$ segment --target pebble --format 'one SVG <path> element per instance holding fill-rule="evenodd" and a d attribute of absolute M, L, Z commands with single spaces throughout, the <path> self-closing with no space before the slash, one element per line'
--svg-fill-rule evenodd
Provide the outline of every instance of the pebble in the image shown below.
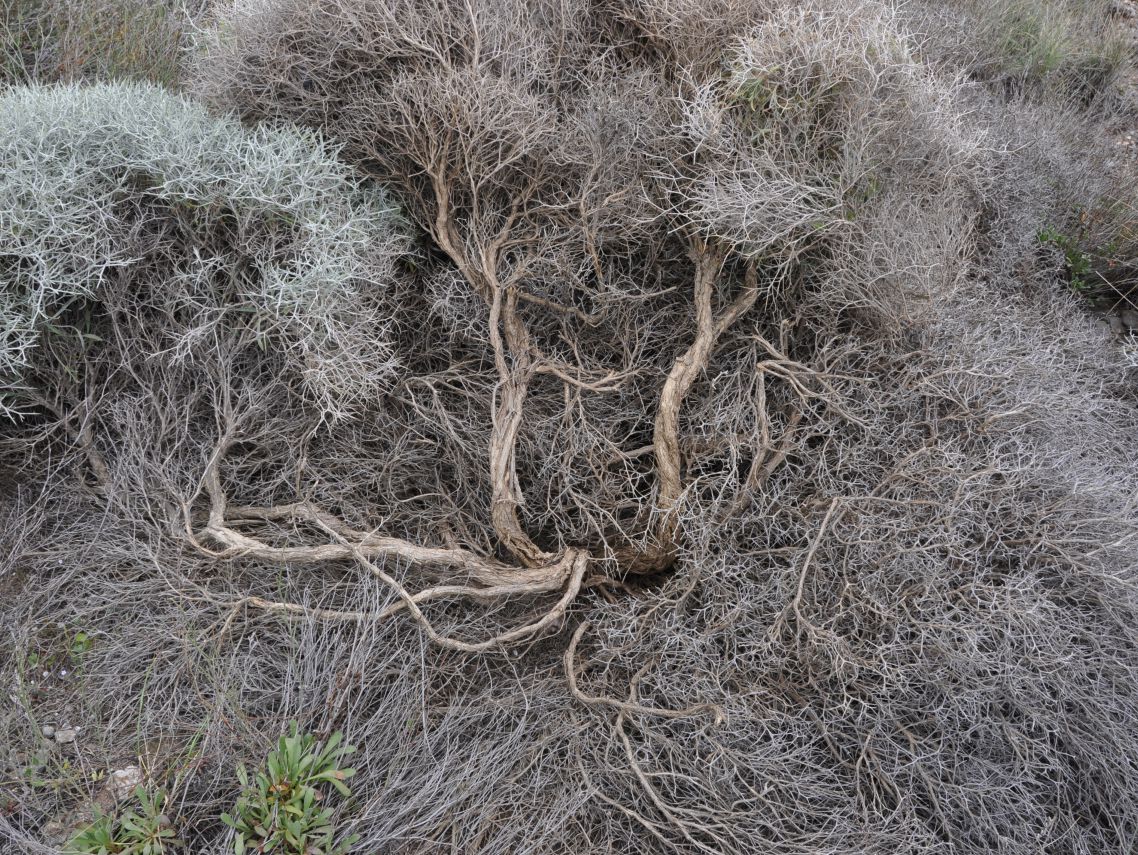
<path fill-rule="evenodd" d="M 42 734 L 44 738 L 49 739 L 53 738 L 55 736 L 56 730 L 53 726 L 47 725 L 42 728 Z"/>
<path fill-rule="evenodd" d="M 121 800 L 129 797 L 137 786 L 143 782 L 143 771 L 137 766 L 132 765 L 119 770 L 111 771 L 109 785 L 112 793 L 116 800 Z"/>
<path fill-rule="evenodd" d="M 67 744 L 75 742 L 77 735 L 77 729 L 68 728 L 55 731 L 54 737 L 56 742 L 59 744 Z"/>

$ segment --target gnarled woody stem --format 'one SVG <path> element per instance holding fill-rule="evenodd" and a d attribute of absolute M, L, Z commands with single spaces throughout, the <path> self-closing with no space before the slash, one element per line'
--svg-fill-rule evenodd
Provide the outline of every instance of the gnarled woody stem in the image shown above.
<path fill-rule="evenodd" d="M 333 516 L 307 503 L 273 508 L 237 508 L 246 518 L 277 519 L 305 519 L 325 531 L 336 542 L 322 546 L 283 550 L 269 546 L 224 527 L 208 526 L 204 533 L 216 540 L 230 544 L 242 554 L 252 554 L 275 561 L 296 560 L 285 555 L 301 553 L 301 560 L 328 560 L 352 557 L 397 594 L 397 601 L 379 612 L 371 613 L 310 608 L 294 603 L 270 601 L 249 595 L 229 604 L 234 610 L 245 604 L 274 613 L 330 620 L 380 621 L 405 610 L 435 643 L 452 650 L 474 653 L 529 638 L 559 624 L 581 589 L 590 558 L 586 551 L 566 550 L 557 561 L 539 569 L 500 568 L 462 550 L 425 549 L 394 538 L 377 538 L 374 542 L 349 540 L 354 533 Z M 480 600 L 539 594 L 564 589 L 556 603 L 535 620 L 481 641 L 470 642 L 441 635 L 422 612 L 421 603 L 445 597 L 461 597 Z M 370 559 L 376 555 L 423 562 L 424 567 L 436 564 L 467 569 L 472 580 L 486 586 L 440 585 L 413 593 Z M 505 581 L 497 585 L 491 584 L 502 569 Z M 221 602 L 208 594 L 208 600 Z"/>
<path fill-rule="evenodd" d="M 306 501 L 268 508 L 230 506 L 222 487 L 219 471 L 221 463 L 233 440 L 231 425 L 218 444 L 203 476 L 202 486 L 210 501 L 208 521 L 202 530 L 194 533 L 189 525 L 188 504 L 184 505 L 188 538 L 203 551 L 210 552 L 201 542 L 208 539 L 222 546 L 223 552 L 210 554 L 220 558 L 247 557 L 281 563 L 313 564 L 341 560 L 395 559 L 414 564 L 428 572 L 433 569 L 446 571 L 448 582 L 456 576 L 486 587 L 521 585 L 534 592 L 557 590 L 565 583 L 572 560 L 568 552 L 532 567 L 519 567 L 496 561 L 458 547 L 428 547 L 402 539 L 352 529 L 335 516 Z M 305 522 L 334 534 L 335 542 L 298 546 L 275 546 L 237 531 L 235 526 L 248 521 L 284 521 Z"/>
<path fill-rule="evenodd" d="M 658 483 L 657 506 L 661 516 L 651 544 L 646 549 L 621 555 L 627 571 L 640 574 L 664 571 L 674 562 L 677 521 L 675 509 L 683 490 L 682 467 L 683 462 L 679 442 L 679 417 L 684 400 L 697 379 L 706 369 L 715 347 L 722 335 L 753 306 L 757 298 L 757 270 L 754 263 L 747 264 L 743 290 L 717 319 L 712 305 L 715 290 L 727 252 L 723 246 L 709 243 L 697 237 L 692 240 L 691 255 L 696 266 L 693 287 L 696 313 L 696 337 L 690 346 L 673 364 L 661 392 L 654 427 L 654 452 Z"/>
<path fill-rule="evenodd" d="M 499 234 L 483 248 L 476 263 L 461 240 L 450 212 L 451 197 L 443 166 L 434 163 L 430 169 L 436 209 L 431 231 L 435 240 L 488 305 L 490 338 L 499 379 L 496 403 L 488 451 L 491 489 L 491 524 L 505 548 L 525 566 L 534 567 L 548 563 L 553 557 L 539 548 L 526 533 L 518 517 L 522 496 L 516 470 L 515 450 L 530 380 L 534 372 L 533 359 L 528 330 L 517 312 L 519 293 L 516 282 L 503 283 L 498 276 L 499 257 L 518 216 L 524 194 L 517 199 Z"/>
<path fill-rule="evenodd" d="M 524 404 L 534 369 L 528 331 L 517 313 L 518 292 L 516 285 L 502 286 L 495 282 L 490 314 L 491 339 L 500 380 L 497 405 L 489 445 L 489 460 L 492 489 L 491 522 L 497 534 L 510 553 L 527 566 L 540 565 L 551 557 L 536 546 L 522 527 L 518 512 L 522 499 L 517 477 L 515 453 L 517 437 L 524 414 Z M 507 349 L 511 363 L 507 362 Z"/>
<path fill-rule="evenodd" d="M 304 502 L 273 508 L 233 508 L 228 513 L 216 470 L 229 442 L 224 438 L 206 473 L 204 485 L 212 500 L 208 524 L 202 533 L 226 549 L 223 555 L 244 555 L 265 560 L 310 563 L 353 559 L 396 558 L 419 566 L 448 570 L 483 586 L 522 585 L 538 590 L 553 590 L 565 583 L 565 553 L 558 557 L 541 551 L 525 532 L 518 517 L 520 498 L 514 463 L 515 446 L 524 411 L 524 404 L 534 367 L 528 333 L 517 313 L 519 293 L 515 284 L 503 286 L 489 272 L 491 336 L 500 383 L 489 450 L 492 495 L 491 520 L 502 542 L 523 566 L 499 562 L 458 547 L 425 547 L 402 539 L 348 529 L 338 519 Z M 679 419 L 683 402 L 708 363 L 720 338 L 754 303 L 758 295 L 756 265 L 747 264 L 743 290 L 717 318 L 713 308 L 714 294 L 727 251 L 697 238 L 692 241 L 696 335 L 691 345 L 675 360 L 662 389 L 655 421 L 653 451 L 657 470 L 659 522 L 647 546 L 618 552 L 619 565 L 628 572 L 641 574 L 663 571 L 674 563 L 677 525 L 676 506 L 683 492 L 682 457 L 679 441 Z M 232 519 L 278 520 L 303 519 L 337 533 L 339 542 L 304 546 L 272 546 L 233 529 Z"/>
<path fill-rule="evenodd" d="M 443 161 L 430 164 L 436 216 L 429 225 L 434 239 L 489 306 L 489 333 L 499 380 L 488 452 L 491 489 L 491 523 L 501 543 L 516 560 L 529 568 L 547 564 L 553 557 L 539 548 L 524 530 L 519 513 L 523 499 L 516 471 L 516 444 L 530 382 L 537 368 L 529 332 L 517 309 L 521 295 L 517 275 L 504 282 L 499 277 L 499 261 L 526 194 L 518 195 L 498 234 L 472 254 L 459 235 L 450 210 L 451 197 Z M 754 262 L 747 265 L 743 290 L 717 319 L 713 306 L 715 289 L 730 249 L 726 245 L 693 235 L 690 251 L 695 267 L 693 288 L 696 312 L 696 337 L 687 350 L 674 362 L 661 392 L 654 427 L 654 452 L 658 483 L 657 506 L 660 516 L 646 546 L 617 554 L 623 569 L 633 573 L 649 573 L 665 569 L 673 563 L 677 522 L 675 509 L 683 490 L 682 457 L 679 445 L 679 417 L 684 400 L 708 364 L 719 338 L 753 305 L 757 297 L 757 272 Z"/>
<path fill-rule="evenodd" d="M 274 602 L 247 596 L 232 606 L 244 604 L 283 614 L 297 614 L 324 619 L 381 620 L 405 609 L 435 643 L 448 649 L 473 653 L 532 637 L 558 624 L 581 589 L 591 557 L 585 550 L 565 550 L 556 559 L 535 567 L 513 567 L 459 548 L 426 547 L 405 540 L 352 529 L 337 517 L 306 501 L 274 507 L 229 506 L 221 485 L 219 466 L 232 441 L 232 424 L 222 438 L 204 473 L 202 485 L 210 500 L 208 524 L 198 532 L 190 531 L 187 504 L 187 534 L 198 548 L 218 558 L 249 557 L 280 563 L 315 563 L 354 559 L 398 594 L 398 603 L 376 614 L 309 609 L 298 604 Z M 469 642 L 440 635 L 419 607 L 428 600 L 449 596 L 467 597 L 478 600 L 547 593 L 562 590 L 559 600 L 538 619 L 479 642 Z M 234 526 L 253 521 L 268 522 L 290 521 L 307 523 L 331 536 L 332 542 L 305 546 L 274 546 L 235 530 Z M 414 594 L 374 562 L 375 558 L 412 562 L 428 576 L 433 568 L 447 571 L 448 582 L 459 575 L 469 584 L 440 585 Z M 205 538 L 221 545 L 225 551 L 215 554 L 201 544 Z"/>
<path fill-rule="evenodd" d="M 225 548 L 224 557 L 242 556 L 281 563 L 314 564 L 336 561 L 351 561 L 362 555 L 368 559 L 392 559 L 407 562 L 422 567 L 448 571 L 447 578 L 459 577 L 488 586 L 523 584 L 535 591 L 555 590 L 564 582 L 565 574 L 562 560 L 535 567 L 520 567 L 495 561 L 458 547 L 428 547 L 398 538 L 367 534 L 357 542 L 329 543 L 301 546 L 274 546 L 239 532 L 228 525 L 216 526 L 210 525 L 201 532 Z M 275 509 L 266 509 L 266 517 Z"/>

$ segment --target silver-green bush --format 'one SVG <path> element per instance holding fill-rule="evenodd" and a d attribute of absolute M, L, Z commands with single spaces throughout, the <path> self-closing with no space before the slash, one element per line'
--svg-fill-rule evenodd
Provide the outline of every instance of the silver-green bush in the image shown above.
<path fill-rule="evenodd" d="M 191 359 L 224 326 L 242 325 L 261 347 L 281 348 L 309 391 L 332 411 L 376 393 L 393 365 L 377 303 L 399 242 L 394 208 L 382 193 L 360 189 L 330 148 L 311 132 L 285 129 L 246 129 L 233 119 L 218 119 L 181 97 L 149 85 L 119 83 L 84 88 L 72 85 L 9 89 L 0 98 L 0 374 L 9 390 L 1 412 L 12 413 L 20 400 L 17 388 L 42 381 L 45 372 L 73 370 L 75 366 L 50 364 L 53 349 L 44 338 L 72 337 L 92 345 L 98 337 L 92 312 L 163 327 L 162 348 L 171 358 Z"/>

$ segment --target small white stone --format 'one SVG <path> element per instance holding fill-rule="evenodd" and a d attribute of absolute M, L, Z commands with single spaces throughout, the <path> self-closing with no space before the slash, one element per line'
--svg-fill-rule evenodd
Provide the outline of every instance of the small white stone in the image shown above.
<path fill-rule="evenodd" d="M 137 766 L 132 765 L 119 770 L 111 771 L 109 785 L 112 793 L 118 801 L 129 797 L 137 786 L 143 782 L 143 774 L 141 769 Z"/>
<path fill-rule="evenodd" d="M 50 739 L 54 737 L 56 730 L 53 726 L 47 725 L 42 728 L 42 734 L 44 738 Z"/>
<path fill-rule="evenodd" d="M 59 744 L 67 744 L 75 742 L 78 730 L 71 728 L 57 730 L 54 735 L 55 741 Z"/>

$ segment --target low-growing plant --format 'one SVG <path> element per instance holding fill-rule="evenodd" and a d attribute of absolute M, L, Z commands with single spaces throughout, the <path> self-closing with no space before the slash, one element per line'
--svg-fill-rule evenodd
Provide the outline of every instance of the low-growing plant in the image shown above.
<path fill-rule="evenodd" d="M 919 19 L 917 26 L 933 34 L 925 46 L 931 61 L 948 59 L 951 65 L 965 68 L 975 79 L 1037 94 L 1058 93 L 1089 99 L 1106 90 L 1126 63 L 1127 49 L 1119 28 L 1113 24 L 1109 0 L 956 0 L 926 0 L 912 6 Z"/>
<path fill-rule="evenodd" d="M 135 788 L 135 795 L 139 803 L 139 811 L 129 810 L 118 817 L 108 814 L 98 814 L 94 823 L 81 831 L 69 841 L 64 851 L 70 855 L 168 855 L 184 844 L 176 836 L 169 819 L 164 812 L 167 801 L 167 795 L 160 790 L 152 796 L 142 786 Z"/>
<path fill-rule="evenodd" d="M 109 855 L 109 853 L 121 852 L 115 835 L 114 818 L 108 814 L 100 814 L 93 823 L 82 830 L 69 841 L 64 851 L 70 855 Z"/>
<path fill-rule="evenodd" d="M 1135 221 L 1133 209 L 1117 200 L 1076 211 L 1068 228 L 1049 224 L 1038 232 L 1039 243 L 1053 247 L 1062 253 L 1068 283 L 1072 291 L 1106 308 L 1135 307 Z"/>
<path fill-rule="evenodd" d="M 61 755 L 50 742 L 45 741 L 37 746 L 35 750 L 25 755 L 22 765 L 17 768 L 18 782 L 38 791 L 64 797 L 68 797 L 82 792 L 86 785 L 86 777 L 81 768 L 77 767 L 69 758 Z"/>
<path fill-rule="evenodd" d="M 244 766 L 238 766 L 237 775 L 243 789 L 232 814 L 222 814 L 222 820 L 236 831 L 234 852 L 239 855 L 248 850 L 259 852 L 279 851 L 293 855 L 342 855 L 358 838 L 350 837 L 337 843 L 332 808 L 324 806 L 328 786 L 346 798 L 352 794 L 344 781 L 354 775 L 355 769 L 339 767 L 340 760 L 355 751 L 354 746 L 344 745 L 341 732 L 334 733 L 322 745 L 312 733 L 299 734 L 296 723 L 292 721 L 288 735 L 281 735 L 276 748 L 268 754 L 263 770 L 250 777 Z"/>
<path fill-rule="evenodd" d="M 1071 289 L 1078 294 L 1085 294 L 1091 286 L 1094 269 L 1092 255 L 1081 248 L 1077 237 L 1062 232 L 1049 225 L 1039 232 L 1039 242 L 1056 247 L 1063 253 Z"/>
<path fill-rule="evenodd" d="M 11 0 L 6 11 L 0 12 L 0 82 L 20 83 L 84 80 L 136 79 L 176 86 L 181 76 L 183 43 L 203 4 L 194 0 L 183 3 L 170 0 Z"/>

